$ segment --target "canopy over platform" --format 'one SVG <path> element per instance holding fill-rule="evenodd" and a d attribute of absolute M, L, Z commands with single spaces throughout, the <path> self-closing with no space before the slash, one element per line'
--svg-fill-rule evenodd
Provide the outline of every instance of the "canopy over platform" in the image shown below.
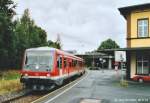
<path fill-rule="evenodd" d="M 114 51 L 128 51 L 126 52 L 133 51 L 143 51 L 150 50 L 150 47 L 136 47 L 132 48 L 125 48 L 111 49 L 106 49 L 100 50 L 97 52 L 102 52 L 107 54 L 114 53 Z"/>

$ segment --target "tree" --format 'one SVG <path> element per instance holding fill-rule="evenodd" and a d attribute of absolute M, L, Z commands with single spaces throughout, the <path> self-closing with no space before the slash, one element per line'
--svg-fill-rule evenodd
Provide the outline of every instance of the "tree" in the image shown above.
<path fill-rule="evenodd" d="M 24 12 L 23 16 L 20 19 L 16 20 L 14 24 L 15 24 L 14 34 L 15 38 L 16 55 L 19 55 L 16 58 L 16 63 L 15 63 L 17 68 L 20 68 L 22 63 L 20 62 L 22 62 L 22 58 L 24 54 L 25 49 L 30 48 L 44 46 L 48 45 L 47 44 L 47 34 L 41 27 L 37 26 L 34 22 L 35 21 L 30 18 L 30 14 L 28 9 L 27 8 Z"/>
<path fill-rule="evenodd" d="M 104 41 L 103 41 L 99 47 L 98 46 L 98 50 L 105 49 L 109 49 L 120 48 L 118 44 L 114 41 L 112 39 L 108 39 Z"/>
<path fill-rule="evenodd" d="M 15 15 L 15 11 L 14 10 L 16 6 L 12 0 L 0 0 L 0 68 L 16 68 L 16 67 L 20 68 L 22 63 L 22 59 L 25 49 L 34 47 L 45 46 L 47 45 L 47 33 L 41 27 L 37 26 L 31 18 L 30 19 L 29 10 L 27 9 L 25 10 L 23 15 L 21 18 L 14 21 L 12 20 L 14 15 Z"/>
<path fill-rule="evenodd" d="M 13 32 L 13 26 L 12 19 L 15 14 L 15 13 L 14 9 L 16 5 L 14 3 L 12 0 L 0 0 L 0 68 L 6 68 L 12 65 L 13 63 L 13 54 L 15 51 L 14 47 Z"/>
<path fill-rule="evenodd" d="M 60 36 L 58 33 L 57 36 L 56 42 L 54 42 L 50 40 L 47 42 L 47 44 L 49 47 L 53 47 L 59 49 L 61 49 L 62 48 Z"/>
<path fill-rule="evenodd" d="M 61 49 L 62 45 L 61 44 L 60 34 L 57 34 L 57 38 L 55 44 L 58 49 Z"/>
<path fill-rule="evenodd" d="M 58 48 L 56 49 L 61 49 L 61 45 L 58 43 L 56 42 L 58 41 L 54 42 L 50 40 L 48 40 L 47 45 L 49 47 Z"/>

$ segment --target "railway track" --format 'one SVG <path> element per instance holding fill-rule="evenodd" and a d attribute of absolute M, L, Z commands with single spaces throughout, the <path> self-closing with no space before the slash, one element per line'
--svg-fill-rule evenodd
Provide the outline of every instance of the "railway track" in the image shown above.
<path fill-rule="evenodd" d="M 84 75 L 79 78 L 78 78 L 75 80 L 69 83 L 54 91 L 49 93 L 46 95 L 30 103 L 48 103 L 52 101 L 61 95 L 69 90 L 76 85 L 87 76 L 88 72 L 87 71 Z"/>
<path fill-rule="evenodd" d="M 15 92 L 5 95 L 1 96 L 0 99 L 0 103 L 7 103 L 12 100 L 23 97 L 23 96 L 28 95 L 31 91 L 32 93 L 32 91 L 28 89 L 24 89 L 17 92 Z"/>
<path fill-rule="evenodd" d="M 47 100 L 45 98 L 49 97 L 51 95 L 52 95 L 51 97 L 53 97 L 59 93 L 67 88 L 68 88 L 72 85 L 73 85 L 78 81 L 85 76 L 86 72 L 83 76 L 78 77 L 76 76 L 71 78 L 71 80 L 66 80 L 64 84 L 62 86 L 56 87 L 49 91 L 40 92 L 36 91 L 28 90 L 23 93 L 20 95 L 16 97 L 8 99 L 9 100 L 2 101 L 2 103 L 32 103 L 30 102 L 35 103 L 41 103 L 45 101 L 43 100 Z"/>
<path fill-rule="evenodd" d="M 42 93 L 36 92 L 38 93 L 34 92 L 30 92 L 29 94 L 26 94 L 16 98 L 14 98 L 10 100 L 3 102 L 4 103 L 29 103 L 45 95 L 47 93 Z"/>

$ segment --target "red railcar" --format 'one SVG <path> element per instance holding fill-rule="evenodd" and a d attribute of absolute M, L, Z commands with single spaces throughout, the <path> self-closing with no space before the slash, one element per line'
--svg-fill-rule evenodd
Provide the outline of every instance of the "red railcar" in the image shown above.
<path fill-rule="evenodd" d="M 40 48 L 35 48 L 27 49 L 25 52 L 22 69 L 21 73 L 22 75 L 20 81 L 25 84 L 26 87 L 31 87 L 36 90 L 37 89 L 38 89 L 42 90 L 51 88 L 55 85 L 62 85 L 62 84 L 64 80 L 76 75 L 80 75 L 84 73 L 85 72 L 83 64 L 84 64 L 84 60 L 83 59 L 73 55 L 60 50 L 54 48 L 44 47 L 38 47 Z"/>

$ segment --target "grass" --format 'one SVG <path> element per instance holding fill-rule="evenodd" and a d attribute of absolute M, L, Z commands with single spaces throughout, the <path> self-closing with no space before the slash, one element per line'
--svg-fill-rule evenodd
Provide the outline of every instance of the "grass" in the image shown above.
<path fill-rule="evenodd" d="M 129 84 L 127 80 L 122 80 L 114 82 L 113 86 L 118 87 L 128 88 L 129 86 Z"/>
<path fill-rule="evenodd" d="M 120 80 L 120 85 L 123 87 L 128 87 L 128 81 L 124 80 L 122 80 L 121 82 Z"/>
<path fill-rule="evenodd" d="M 15 91 L 18 91 L 22 89 L 22 85 L 20 83 L 19 79 L 16 79 L 12 80 L 0 80 L 0 95 L 4 94 Z"/>
<path fill-rule="evenodd" d="M 0 80 L 11 80 L 20 78 L 20 74 L 19 71 L 15 70 L 7 70 L 9 71 L 4 71 L 0 72 Z"/>
<path fill-rule="evenodd" d="M 19 77 L 20 79 L 20 75 L 19 71 L 15 70 L 7 70 L 9 71 L 4 71 L 0 72 L 0 95 L 8 93 L 13 91 L 17 91 L 22 89 L 22 84 L 20 82 Z"/>

